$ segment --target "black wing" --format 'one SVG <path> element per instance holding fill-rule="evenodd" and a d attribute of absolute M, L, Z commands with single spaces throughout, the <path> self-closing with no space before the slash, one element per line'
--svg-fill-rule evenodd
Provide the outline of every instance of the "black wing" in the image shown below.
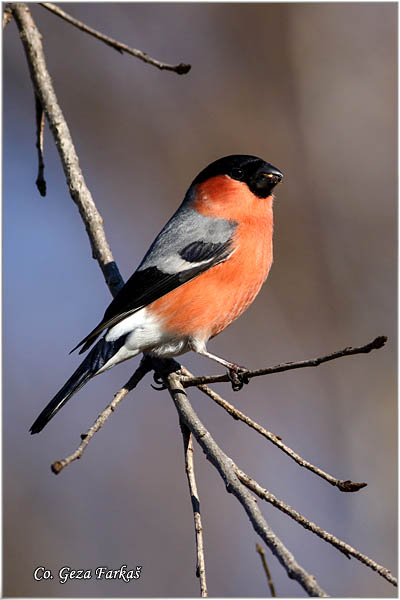
<path fill-rule="evenodd" d="M 71 352 L 82 346 L 80 354 L 87 350 L 104 329 L 111 328 L 125 318 L 141 309 L 228 258 L 232 252 L 232 237 L 226 241 L 219 243 L 195 242 L 190 244 L 179 252 L 180 257 L 189 263 L 198 263 L 193 266 L 172 274 L 165 273 L 154 266 L 135 272 L 119 292 L 108 307 L 100 324 L 74 348 Z"/>

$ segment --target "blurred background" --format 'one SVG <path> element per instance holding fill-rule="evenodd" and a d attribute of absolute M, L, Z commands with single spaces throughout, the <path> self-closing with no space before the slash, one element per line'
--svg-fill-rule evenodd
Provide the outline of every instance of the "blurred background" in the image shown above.
<path fill-rule="evenodd" d="M 119 40 L 170 63 L 191 62 L 192 70 L 184 76 L 162 71 L 112 49 L 67 24 L 35 3 L 29 5 L 43 38 L 48 67 L 88 185 L 103 217 L 108 239 L 124 279 L 131 275 L 150 243 L 180 202 L 194 175 L 216 158 L 233 153 L 257 154 L 281 169 L 285 176 L 275 203 L 275 261 L 266 285 L 247 313 L 208 346 L 211 351 L 253 368 L 319 356 L 350 345 L 363 345 L 381 333 L 390 336 L 385 349 L 335 361 L 319 367 L 260 378 L 235 395 L 227 384 L 216 386 L 219 392 L 309 460 L 339 478 L 368 482 L 368 487 L 355 494 L 344 494 L 299 466 L 240 422 L 236 422 L 199 392 L 190 390 L 194 408 L 224 451 L 268 489 L 301 513 L 395 572 L 397 564 L 396 264 L 397 252 L 396 44 L 397 3 L 156 4 L 148 3 L 75 3 L 59 5 L 77 18 Z M 36 190 L 35 118 L 32 86 L 15 23 L 11 21 L 4 33 L 3 153 L 4 517 L 4 591 L 5 596 L 107 597 L 198 596 L 193 522 L 176 411 L 167 393 L 152 391 L 150 375 L 128 396 L 79 460 L 55 478 L 49 464 L 72 453 L 83 433 L 134 371 L 137 358 L 90 382 L 37 437 L 27 432 L 34 419 L 76 367 L 80 358 L 67 352 L 98 322 L 111 298 L 97 263 L 92 260 L 85 228 L 70 197 L 51 134 L 45 126 L 46 198 Z M 269 596 L 250 522 L 196 445 L 195 460 L 204 530 L 209 591 L 212 596 Z M 268 505 L 260 504 L 266 519 L 299 561 L 331 596 L 386 597 L 397 595 L 394 587 L 360 563 L 346 557 Z M 72 581 L 62 586 L 55 575 L 62 566 L 91 570 L 102 565 L 114 568 L 143 566 L 140 581 Z M 266 550 L 278 596 L 301 597 L 305 594 Z M 210 360 L 186 354 L 181 361 L 197 375 L 221 372 Z M 40 565 L 53 570 L 54 581 L 33 582 L 33 570 Z"/>

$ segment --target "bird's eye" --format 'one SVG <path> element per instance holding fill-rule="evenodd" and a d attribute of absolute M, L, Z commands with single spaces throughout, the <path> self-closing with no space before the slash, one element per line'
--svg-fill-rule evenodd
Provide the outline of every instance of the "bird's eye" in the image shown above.
<path fill-rule="evenodd" d="M 233 168 L 231 172 L 231 177 L 234 179 L 238 180 L 242 180 L 244 176 L 244 172 L 242 169 L 238 168 Z"/>

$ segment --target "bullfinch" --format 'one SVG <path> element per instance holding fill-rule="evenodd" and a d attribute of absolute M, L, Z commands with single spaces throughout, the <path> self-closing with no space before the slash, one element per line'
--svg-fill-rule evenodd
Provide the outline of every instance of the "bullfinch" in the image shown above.
<path fill-rule="evenodd" d="M 269 272 L 273 258 L 272 246 L 273 228 L 273 189 L 282 179 L 282 174 L 277 168 L 257 157 L 248 155 L 230 155 L 217 160 L 200 172 L 189 188 L 181 205 L 156 238 L 137 269 L 109 305 L 102 320 L 74 349 L 81 347 L 80 353 L 87 351 L 105 330 L 104 335 L 93 347 L 71 377 L 36 419 L 30 430 L 32 434 L 40 432 L 49 421 L 74 394 L 93 377 L 120 363 L 141 353 L 161 358 L 177 356 L 191 350 L 216 361 L 226 367 L 234 381 L 242 368 L 207 351 L 206 344 L 243 313 L 254 300 Z"/>

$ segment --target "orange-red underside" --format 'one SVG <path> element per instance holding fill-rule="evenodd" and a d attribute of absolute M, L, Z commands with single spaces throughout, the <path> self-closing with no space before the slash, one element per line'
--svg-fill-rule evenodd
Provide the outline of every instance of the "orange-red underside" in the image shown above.
<path fill-rule="evenodd" d="M 192 204 L 196 210 L 204 215 L 233 220 L 238 223 L 234 236 L 234 253 L 228 260 L 212 268 L 151 304 L 148 308 L 156 313 L 168 330 L 184 335 L 188 335 L 207 340 L 216 335 L 242 314 L 255 298 L 268 274 L 273 260 L 272 245 L 273 223 L 272 206 L 273 196 L 264 199 L 253 196 L 246 184 L 231 179 L 225 176 L 216 176 L 197 186 L 195 199 Z"/>

